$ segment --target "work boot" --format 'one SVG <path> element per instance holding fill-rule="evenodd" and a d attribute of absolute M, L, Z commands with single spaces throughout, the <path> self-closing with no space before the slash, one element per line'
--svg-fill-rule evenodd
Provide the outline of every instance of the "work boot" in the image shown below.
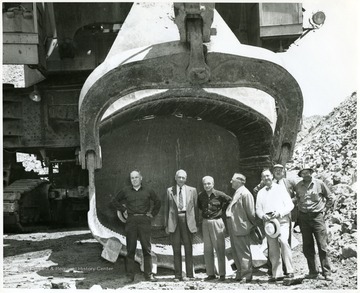
<path fill-rule="evenodd" d="M 125 284 L 129 284 L 134 282 L 135 276 L 133 275 L 127 275 L 125 280 L 124 283 Z"/>
<path fill-rule="evenodd" d="M 304 276 L 306 277 L 303 278 L 308 279 L 317 279 L 318 277 L 318 273 L 310 273 Z"/>

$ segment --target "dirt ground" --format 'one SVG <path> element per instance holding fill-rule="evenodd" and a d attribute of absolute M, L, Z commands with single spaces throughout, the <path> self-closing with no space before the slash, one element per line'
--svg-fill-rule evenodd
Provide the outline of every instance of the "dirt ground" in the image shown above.
<path fill-rule="evenodd" d="M 4 249 L 3 276 L 3 288 L 34 289 L 39 288 L 104 289 L 138 289 L 169 290 L 184 290 L 188 289 L 199 290 L 203 289 L 212 290 L 229 290 L 240 289 L 261 290 L 274 289 L 278 290 L 311 289 L 357 289 L 357 258 L 351 258 L 341 261 L 332 257 L 331 259 L 334 271 L 334 282 L 328 282 L 323 279 L 313 280 L 301 280 L 307 269 L 306 261 L 301 251 L 302 247 L 301 243 L 294 250 L 293 260 L 295 268 L 295 275 L 302 283 L 286 287 L 282 282 L 272 284 L 268 283 L 267 269 L 264 267 L 255 269 L 253 281 L 248 284 L 240 284 L 230 279 L 231 275 L 227 276 L 227 280 L 223 282 L 202 280 L 206 277 L 205 271 L 196 271 L 196 280 L 178 283 L 173 281 L 173 271 L 166 269 L 159 268 L 157 276 L 158 282 L 153 283 L 145 281 L 139 269 L 133 284 L 124 285 L 125 277 L 124 257 L 119 257 L 116 263 L 111 263 L 101 258 L 102 246 L 92 236 L 88 229 L 70 229 L 44 230 L 43 232 L 27 234 L 10 234 L 4 235 L 3 244 Z M 301 241 L 301 234 L 295 234 L 296 238 Z"/>

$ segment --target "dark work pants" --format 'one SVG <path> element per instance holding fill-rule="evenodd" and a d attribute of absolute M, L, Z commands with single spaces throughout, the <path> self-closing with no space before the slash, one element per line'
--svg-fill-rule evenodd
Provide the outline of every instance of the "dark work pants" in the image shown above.
<path fill-rule="evenodd" d="M 137 241 L 139 239 L 142 248 L 144 263 L 144 275 L 150 275 L 152 271 L 151 247 L 151 243 L 150 239 L 151 235 L 151 218 L 145 215 L 143 216 L 135 216 L 129 215 L 125 228 L 127 249 L 126 264 L 127 274 L 132 277 L 134 276 L 135 262 L 134 257 L 135 257 Z"/>
<path fill-rule="evenodd" d="M 192 278 L 194 277 L 193 266 L 192 236 L 193 238 L 193 234 L 189 231 L 186 221 L 186 217 L 185 213 L 178 214 L 178 221 L 177 226 L 174 232 L 170 233 L 170 237 L 172 245 L 174 257 L 174 262 L 175 278 L 182 278 L 182 263 L 181 248 L 181 244 L 183 244 L 185 249 L 185 255 L 186 273 L 187 277 Z"/>
<path fill-rule="evenodd" d="M 324 217 L 323 212 L 311 213 L 305 213 L 299 212 L 299 223 L 302 235 L 303 243 L 303 252 L 307 260 L 310 275 L 317 273 L 317 270 L 315 262 L 315 257 L 314 236 L 317 244 L 322 271 L 323 275 L 327 275 L 331 274 L 331 270 L 329 261 L 328 256 L 327 244 L 328 240 Z"/>

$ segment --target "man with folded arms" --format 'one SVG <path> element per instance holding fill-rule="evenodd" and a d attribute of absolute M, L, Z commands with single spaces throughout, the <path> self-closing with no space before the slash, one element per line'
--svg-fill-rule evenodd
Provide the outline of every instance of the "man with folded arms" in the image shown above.
<path fill-rule="evenodd" d="M 259 192 L 257 196 L 256 207 L 256 213 L 258 217 L 264 221 L 264 224 L 272 219 L 277 219 L 280 224 L 280 234 L 274 238 L 266 234 L 268 245 L 269 256 L 272 266 L 272 277 L 268 280 L 272 282 L 278 281 L 284 279 L 284 275 L 282 267 L 282 259 L 284 260 L 285 266 L 288 274 L 285 278 L 293 278 L 294 276 L 292 262 L 292 252 L 288 240 L 289 236 L 290 214 L 294 206 L 289 194 L 284 186 L 273 183 L 273 176 L 269 169 L 262 171 L 262 180 L 265 185 Z"/>

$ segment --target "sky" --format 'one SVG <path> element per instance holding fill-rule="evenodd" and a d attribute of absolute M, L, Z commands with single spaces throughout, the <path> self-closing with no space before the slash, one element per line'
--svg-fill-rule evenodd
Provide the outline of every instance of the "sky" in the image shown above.
<path fill-rule="evenodd" d="M 293 44 L 286 52 L 281 54 L 285 66 L 298 82 L 302 90 L 304 101 L 304 116 L 307 117 L 314 115 L 327 115 L 345 99 L 359 88 L 360 33 L 358 15 L 360 8 L 359 1 L 355 0 L 312 0 L 302 2 L 303 7 L 306 11 L 303 14 L 303 22 L 304 26 L 308 26 L 308 20 L 316 11 L 323 11 L 326 16 L 325 24 L 318 29 L 310 32 L 305 36 Z"/>

